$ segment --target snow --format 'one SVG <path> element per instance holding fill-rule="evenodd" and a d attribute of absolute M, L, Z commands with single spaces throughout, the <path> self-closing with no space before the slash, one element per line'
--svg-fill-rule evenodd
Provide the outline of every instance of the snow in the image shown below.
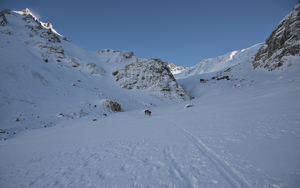
<path fill-rule="evenodd" d="M 233 90 L 213 96 L 208 95 L 192 100 L 194 107 L 184 108 L 184 103 L 161 106 L 152 109 L 152 116 L 145 116 L 142 110 L 133 110 L 110 115 L 93 122 L 88 118 L 66 120 L 53 127 L 23 132 L 14 138 L 1 142 L 1 184 L 5 187 L 149 187 L 274 187 L 297 187 L 299 183 L 300 134 L 299 123 L 299 79 L 284 74 L 280 81 L 269 82 L 261 81 L 240 91 Z M 295 82 L 288 83 L 291 78 Z"/>
<path fill-rule="evenodd" d="M 228 59 L 233 60 L 234 55 L 238 52 L 236 51 L 232 52 L 231 52 L 229 56 L 231 57 Z M 241 50 L 241 52 L 242 52 L 246 50 Z"/>
<path fill-rule="evenodd" d="M 244 62 L 248 62 L 252 60 L 253 56 L 263 44 L 264 43 L 260 43 L 253 46 L 249 48 L 241 50 L 231 52 L 224 55 L 213 58 L 207 59 L 205 59 L 200 62 L 193 67 L 188 68 L 178 73 L 174 74 L 176 72 L 173 72 L 174 75 L 176 79 L 183 79 L 193 75 L 216 72 L 222 70 L 226 68 L 232 67 Z"/>
<path fill-rule="evenodd" d="M 296 57 L 291 67 L 283 71 L 254 70 L 249 62 L 260 45 L 215 58 L 177 79 L 178 83 L 193 96 L 193 100 L 182 102 L 163 99 L 148 91 L 142 90 L 123 90 L 111 73 L 122 68 L 137 58 L 123 59 L 121 52 L 88 52 L 81 48 L 66 41 L 51 44 L 55 46 L 61 46 L 64 50 L 64 58 L 58 58 L 54 52 L 49 53 L 35 45 L 34 41 L 47 41 L 36 36 L 31 37 L 29 45 L 23 42 L 29 40 L 17 16 L 9 15 L 7 24 L 0 30 L 9 29 L 12 35 L 0 34 L 0 97 L 0 129 L 5 133 L 0 133 L 0 187 L 168 187 L 299 187 L 300 183 L 300 90 L 299 63 Z M 102 106 L 103 102 L 109 98 L 121 104 L 123 112 L 112 112 Z M 98 69 L 105 71 L 96 75 L 90 73 L 95 67 L 86 67 L 86 63 L 94 63 Z M 79 66 L 73 68 L 69 63 L 71 58 L 75 59 Z M 223 79 L 217 80 L 211 77 L 220 77 L 228 75 L 230 80 Z M 152 116 L 144 115 L 144 109 L 151 109 Z M 207 79 L 207 83 L 199 83 L 199 79 Z M 42 58 L 47 58 L 49 62 L 44 62 Z"/>

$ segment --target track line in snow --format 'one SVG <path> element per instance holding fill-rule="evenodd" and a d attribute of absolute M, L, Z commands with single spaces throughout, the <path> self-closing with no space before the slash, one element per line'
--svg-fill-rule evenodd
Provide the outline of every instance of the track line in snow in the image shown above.
<path fill-rule="evenodd" d="M 196 182 L 197 184 L 197 181 L 195 177 L 191 174 L 187 174 L 182 170 L 175 157 L 170 146 L 169 146 L 164 149 L 165 156 L 170 163 L 171 161 L 172 167 L 169 168 L 169 170 L 170 174 L 177 179 L 182 183 L 184 183 L 184 185 L 188 185 L 188 187 L 197 187 Z"/>
<path fill-rule="evenodd" d="M 246 188 L 246 187 L 250 188 L 252 187 L 249 182 L 245 179 L 241 173 L 235 169 L 223 159 L 212 150 L 209 148 L 204 144 L 203 144 L 201 140 L 193 136 L 193 135 L 183 128 L 175 123 L 170 121 L 163 118 L 162 117 L 163 120 L 168 122 L 175 126 L 175 127 L 190 139 L 193 143 L 199 150 L 204 155 L 215 165 L 221 175 L 229 182 L 232 187 L 241 188 Z"/>

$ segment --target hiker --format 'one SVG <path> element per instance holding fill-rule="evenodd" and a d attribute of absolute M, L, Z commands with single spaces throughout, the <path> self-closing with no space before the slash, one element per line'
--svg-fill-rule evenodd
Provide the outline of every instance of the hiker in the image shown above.
<path fill-rule="evenodd" d="M 151 116 L 151 111 L 148 111 L 149 116 Z"/>
<path fill-rule="evenodd" d="M 148 111 L 146 108 L 145 112 L 145 116 L 148 112 Z"/>

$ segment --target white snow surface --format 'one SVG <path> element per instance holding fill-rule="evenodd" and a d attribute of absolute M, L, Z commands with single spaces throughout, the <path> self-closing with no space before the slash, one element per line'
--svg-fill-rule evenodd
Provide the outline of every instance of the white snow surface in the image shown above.
<path fill-rule="evenodd" d="M 216 63 L 201 65 L 202 69 L 183 75 L 176 81 L 195 98 L 189 101 L 182 102 L 166 100 L 144 90 L 123 90 L 110 73 L 123 68 L 127 64 L 136 60 L 136 56 L 125 60 L 119 51 L 88 52 L 64 40 L 59 43 L 48 43 L 40 40 L 39 36 L 27 37 L 22 21 L 13 15 L 8 15 L 8 22 L 3 29 L 9 29 L 11 34 L 0 33 L 0 97 L 0 138 L 0 187 L 8 188 L 27 187 L 170 187 L 223 187 L 227 188 L 262 187 L 300 187 L 300 91 L 299 62 L 295 62 L 292 66 L 283 71 L 254 70 L 249 62 L 259 47 L 229 53 L 224 60 Z M 123 112 L 114 113 L 104 107 L 102 102 L 108 98 L 121 104 Z M 217 80 L 211 77 L 229 76 L 230 80 L 223 79 Z M 143 113 L 146 108 L 152 111 L 151 117 Z M 199 83 L 199 79 L 207 79 L 206 83 Z M 62 54 L 60 47 L 65 50 Z"/>
<path fill-rule="evenodd" d="M 194 66 L 188 68 L 181 71 L 176 71 L 172 72 L 174 75 L 176 79 L 180 79 L 187 78 L 187 77 L 199 74 L 215 72 L 237 65 L 243 62 L 249 62 L 253 59 L 253 55 L 256 53 L 263 43 L 260 43 L 246 49 L 234 51 L 218 57 L 206 59 L 203 60 Z"/>

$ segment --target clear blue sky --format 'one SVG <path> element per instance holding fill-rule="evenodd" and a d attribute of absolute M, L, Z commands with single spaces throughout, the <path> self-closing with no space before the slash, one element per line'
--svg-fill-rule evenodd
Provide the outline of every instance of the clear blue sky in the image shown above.
<path fill-rule="evenodd" d="M 73 43 L 89 51 L 95 51 L 108 48 L 122 51 L 125 50 L 133 51 L 136 56 L 142 58 L 158 58 L 178 65 L 191 66 L 195 65 L 203 59 L 215 57 L 225 54 L 232 51 L 247 48 L 260 42 L 264 42 L 278 24 L 298 2 L 298 0 L 87 0 L 83 1 L 75 0 L 0 0 L 0 9 L 22 10 L 28 7 L 42 22 L 51 22 L 55 30 L 65 36 Z"/>

